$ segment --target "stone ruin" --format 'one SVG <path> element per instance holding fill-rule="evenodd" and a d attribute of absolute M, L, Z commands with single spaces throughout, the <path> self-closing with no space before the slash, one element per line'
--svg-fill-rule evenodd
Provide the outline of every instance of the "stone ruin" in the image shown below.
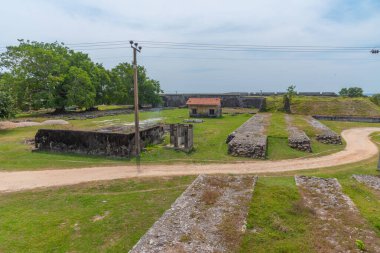
<path fill-rule="evenodd" d="M 130 251 L 130 253 L 156 253 L 167 252 L 177 253 L 184 252 L 201 253 L 228 252 L 235 252 L 239 245 L 246 230 L 246 221 L 252 196 L 257 179 L 257 177 L 251 176 L 222 176 L 200 175 L 183 193 L 151 228 L 147 232 Z"/>
<path fill-rule="evenodd" d="M 48 129 L 39 129 L 35 137 L 35 146 L 36 150 L 41 151 L 61 152 L 74 153 L 89 155 L 98 155 L 120 157 L 126 157 L 128 158 L 135 155 L 135 133 L 129 133 L 98 132 L 88 131 L 58 130 Z M 157 125 L 140 131 L 140 145 L 142 148 L 150 144 L 157 144 L 163 141 L 164 130 L 163 126 Z"/>
<path fill-rule="evenodd" d="M 235 156 L 248 157 L 261 159 L 265 159 L 266 155 L 267 147 L 267 141 L 266 128 L 268 124 L 270 116 L 269 114 L 257 114 L 252 117 L 234 132 L 230 134 L 227 138 L 226 142 L 228 145 L 228 154 Z"/>
<path fill-rule="evenodd" d="M 309 152 L 311 153 L 312 151 L 310 138 L 307 136 L 305 132 L 297 128 L 293 127 L 289 130 L 288 144 L 291 148 L 296 149 L 302 151 Z"/>
<path fill-rule="evenodd" d="M 293 120 L 292 116 L 288 115 L 286 115 L 286 122 L 288 126 L 288 134 L 289 132 L 288 140 L 288 144 L 291 148 L 296 149 L 302 151 L 309 152 L 311 153 L 312 151 L 310 138 L 307 136 L 305 132 L 296 127 L 292 125 L 292 120 Z"/>
<path fill-rule="evenodd" d="M 326 126 L 319 121 L 312 117 L 308 117 L 307 120 L 311 126 L 319 132 L 316 136 L 316 140 L 322 143 L 327 144 L 337 144 L 341 145 L 342 143 L 341 136 L 336 133 Z"/>
<path fill-rule="evenodd" d="M 170 147 L 172 147 L 175 149 L 187 152 L 189 152 L 193 150 L 193 125 L 191 124 L 171 124 L 169 125 L 170 129 Z"/>

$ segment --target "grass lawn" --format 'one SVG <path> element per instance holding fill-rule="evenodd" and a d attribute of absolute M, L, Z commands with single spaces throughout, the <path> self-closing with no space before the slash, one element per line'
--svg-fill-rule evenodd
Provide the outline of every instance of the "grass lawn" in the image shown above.
<path fill-rule="evenodd" d="M 272 113 L 271 123 L 268 129 L 268 159 L 273 160 L 307 157 L 319 156 L 326 155 L 343 150 L 345 145 L 331 145 L 323 144 L 315 140 L 316 134 L 315 129 L 309 125 L 305 120 L 303 115 L 291 115 L 294 117 L 293 124 L 299 128 L 299 129 L 304 130 L 311 140 L 311 142 L 313 153 L 308 153 L 300 151 L 293 149 L 288 146 L 288 135 L 287 126 L 284 113 Z M 340 129 L 343 130 L 344 128 Z"/>
<path fill-rule="evenodd" d="M 360 116 L 380 116 L 380 107 L 375 104 L 371 102 L 369 98 L 353 98 L 331 97 L 319 97 L 299 96 L 295 96 L 293 99 L 291 108 L 293 113 L 297 114 L 312 115 L 337 115 Z M 283 100 L 282 96 L 271 96 L 267 98 L 267 107 L 268 111 L 273 112 L 281 111 L 283 107 Z"/>
<path fill-rule="evenodd" d="M 111 158 L 70 154 L 64 154 L 40 152 L 31 152 L 32 146 L 24 144 L 24 140 L 33 138 L 39 127 L 27 127 L 0 131 L 0 170 L 14 170 L 37 169 L 88 167 L 93 166 L 130 164 L 135 163 L 134 159 Z M 189 154 L 164 148 L 168 141 L 168 137 L 162 145 L 147 147 L 147 151 L 142 154 L 141 163 L 163 163 L 186 162 L 209 162 L 232 161 L 242 160 L 242 158 L 231 157 L 227 153 L 227 146 L 225 142 L 226 137 L 233 131 L 252 116 L 251 114 L 239 114 L 237 115 L 225 115 L 221 118 L 217 119 L 205 119 L 204 123 L 194 124 L 194 141 L 195 151 Z M 54 126 L 49 128 L 64 129 L 80 129 L 93 130 L 107 126 L 110 122 L 119 123 L 133 122 L 133 114 L 110 116 L 92 119 L 82 120 L 71 120 L 69 126 Z M 156 118 L 166 123 L 176 123 L 181 122 L 188 117 L 188 113 L 187 109 L 176 109 L 174 110 L 164 110 L 157 112 L 145 112 L 141 113 L 141 120 Z M 36 118 L 32 120 L 41 121 L 46 120 L 41 118 Z"/>
<path fill-rule="evenodd" d="M 127 252 L 175 200 L 192 181 L 195 177 L 175 177 L 177 178 L 118 180 L 106 182 L 97 182 L 71 186 L 0 195 L 0 252 Z"/>
<path fill-rule="evenodd" d="M 236 114 L 233 110 L 228 114 L 224 114 L 222 118 L 214 119 L 205 119 L 205 123 L 194 124 L 194 144 L 195 150 L 189 154 L 164 148 L 168 141 L 168 136 L 163 144 L 149 147 L 142 154 L 140 162 L 145 164 L 150 163 L 155 164 L 159 163 L 169 164 L 181 162 L 186 163 L 201 163 L 247 161 L 252 160 L 247 158 L 232 157 L 227 154 L 227 146 L 224 141 L 228 135 L 252 116 L 249 112 L 242 114 Z M 65 154 L 42 152 L 31 152 L 32 146 L 25 144 L 25 140 L 32 139 L 40 126 L 0 131 L 0 171 L 69 168 L 134 164 L 136 159 L 112 158 L 80 155 L 74 154 Z M 306 122 L 301 115 L 294 115 L 294 124 L 305 131 L 312 140 L 313 153 L 305 153 L 288 147 L 286 124 L 283 113 L 273 113 L 270 126 L 267 132 L 268 136 L 268 159 L 275 160 L 326 155 L 343 149 L 345 145 L 326 145 L 315 141 L 315 132 Z M 64 129 L 95 130 L 111 124 L 133 123 L 133 114 L 126 115 L 109 116 L 92 119 L 80 120 L 70 120 L 70 125 L 64 126 L 49 126 L 49 128 Z M 166 123 L 178 123 L 189 117 L 187 109 L 176 109 L 153 112 L 141 112 L 141 120 L 156 119 Z M 380 124 L 344 122 L 323 121 L 324 123 L 339 133 L 345 129 L 360 126 L 367 126 L 378 127 Z M 47 118 L 29 118 L 35 121 L 43 121 Z"/>
<path fill-rule="evenodd" d="M 301 207 L 300 202 L 300 195 L 294 181 L 294 177 L 277 177 L 267 178 L 261 177 L 258 181 L 254 192 L 247 223 L 247 232 L 244 237 L 240 252 L 260 252 L 264 253 L 269 252 L 290 252 L 294 253 L 299 252 L 312 252 L 310 236 L 308 232 L 308 223 L 311 218 L 311 214 L 306 209 Z"/>

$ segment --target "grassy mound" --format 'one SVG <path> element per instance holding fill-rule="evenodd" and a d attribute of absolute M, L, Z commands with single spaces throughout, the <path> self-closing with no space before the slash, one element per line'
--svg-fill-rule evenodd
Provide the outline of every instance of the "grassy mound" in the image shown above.
<path fill-rule="evenodd" d="M 298 96 L 293 98 L 292 107 L 291 105 L 292 112 L 297 114 L 312 115 L 329 115 L 352 116 L 366 116 L 373 117 L 380 116 L 380 107 L 371 102 L 369 98 L 352 98 L 330 97 L 314 97 Z M 269 111 L 281 111 L 283 105 L 282 102 L 282 97 L 277 96 L 275 97 L 268 97 L 267 102 L 267 107 Z"/>

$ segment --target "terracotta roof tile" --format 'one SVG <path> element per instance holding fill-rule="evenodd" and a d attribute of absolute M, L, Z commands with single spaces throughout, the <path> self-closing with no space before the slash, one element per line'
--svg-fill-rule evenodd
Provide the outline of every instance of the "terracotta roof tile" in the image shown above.
<path fill-rule="evenodd" d="M 186 104 L 189 105 L 210 105 L 217 106 L 221 105 L 221 99 L 219 98 L 189 98 Z"/>

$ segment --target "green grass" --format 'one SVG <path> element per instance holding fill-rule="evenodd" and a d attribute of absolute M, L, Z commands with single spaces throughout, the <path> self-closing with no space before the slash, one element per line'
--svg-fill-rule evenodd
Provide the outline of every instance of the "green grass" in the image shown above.
<path fill-rule="evenodd" d="M 254 191 L 247 222 L 247 232 L 244 237 L 240 252 L 287 252 L 291 253 L 302 252 L 312 252 L 309 233 L 308 223 L 310 219 L 310 213 L 305 209 L 300 206 L 300 196 L 298 190 L 292 177 L 278 177 L 276 178 L 259 178 L 259 179 Z"/>
<path fill-rule="evenodd" d="M 292 115 L 294 118 L 293 124 L 299 128 L 299 129 L 304 130 L 311 140 L 311 142 L 313 153 L 307 153 L 293 149 L 288 146 L 288 135 L 287 126 L 285 118 L 285 114 L 277 112 L 272 114 L 271 122 L 267 132 L 268 136 L 268 159 L 272 160 L 287 159 L 306 157 L 327 155 L 344 149 L 344 145 L 331 145 L 323 144 L 315 140 L 316 132 L 305 120 L 303 115 Z"/>
<path fill-rule="evenodd" d="M 331 97 L 319 97 L 299 96 L 295 96 L 293 99 L 291 108 L 293 113 L 297 114 L 310 115 L 337 115 L 360 116 L 380 116 L 380 107 L 375 104 L 371 102 L 369 98 L 353 98 Z M 281 111 L 283 107 L 282 96 L 271 96 L 267 98 L 267 107 L 268 111 L 273 112 Z"/>
<path fill-rule="evenodd" d="M 205 123 L 194 124 L 194 151 L 189 154 L 164 148 L 168 141 L 168 136 L 163 144 L 149 147 L 142 154 L 140 162 L 144 164 L 171 164 L 180 162 L 187 163 L 203 163 L 245 161 L 252 160 L 247 158 L 232 157 L 227 154 L 227 146 L 224 141 L 228 135 L 253 115 L 247 114 L 226 114 L 222 118 L 212 119 L 204 119 Z M 36 126 L 0 131 L 0 171 L 69 168 L 101 166 L 124 165 L 137 163 L 135 159 L 115 158 L 42 152 L 31 152 L 32 146 L 24 144 L 25 140 L 34 138 L 35 134 L 40 127 Z M 288 146 L 286 124 L 283 113 L 273 113 L 270 125 L 267 132 L 268 136 L 268 159 L 274 160 L 305 157 L 326 155 L 341 150 L 345 146 L 328 145 L 322 144 L 314 140 L 315 131 L 307 124 L 302 115 L 294 115 L 296 125 L 307 132 L 312 139 L 313 154 L 310 154 L 292 149 Z M 124 115 L 110 116 L 84 120 L 71 120 L 68 126 L 48 126 L 43 128 L 64 129 L 94 130 L 107 126 L 109 122 L 120 123 L 133 122 L 133 113 Z M 157 118 L 166 123 L 178 123 L 189 117 L 187 109 L 175 109 L 152 112 L 144 112 L 140 115 L 142 120 Z M 325 121 L 323 122 L 338 133 L 345 129 L 360 126 L 380 127 L 380 124 Z M 44 118 L 27 118 L 36 121 L 47 120 Z"/>
<path fill-rule="evenodd" d="M 0 131 L 0 170 L 14 170 L 64 168 L 89 167 L 93 166 L 112 165 L 135 164 L 135 160 L 80 155 L 39 152 L 31 152 L 32 147 L 24 144 L 24 140 L 33 138 L 39 127 L 27 127 Z M 205 119 L 204 123 L 194 125 L 194 152 L 188 154 L 174 150 L 166 149 L 164 146 L 169 143 L 166 137 L 166 142 L 160 145 L 148 147 L 146 152 L 143 152 L 140 162 L 145 163 L 164 163 L 187 162 L 206 162 L 237 161 L 243 159 L 230 156 L 227 153 L 227 146 L 225 142 L 226 137 L 233 131 L 253 115 L 248 114 L 239 114 L 235 116 L 229 115 L 225 115 L 221 118 L 215 119 Z M 65 129 L 94 130 L 105 126 L 108 121 L 112 120 L 117 123 L 133 122 L 133 114 L 125 114 L 127 115 L 110 116 L 92 119 L 82 120 L 71 120 L 69 126 L 54 126 L 48 128 Z M 189 117 L 187 109 L 176 109 L 174 110 L 164 110 L 157 112 L 145 112 L 141 113 L 141 120 L 156 118 L 161 118 L 164 123 L 178 123 Z M 33 120 L 41 121 L 44 119 L 38 118 Z"/>
<path fill-rule="evenodd" d="M 193 179 L 193 177 L 178 177 L 169 179 L 119 180 L 100 183 L 90 183 L 72 186 L 8 194 L 2 194 L 0 200 L 0 252 L 127 252 L 175 200 Z M 93 220 L 98 215 L 106 217 L 97 221 Z"/>

